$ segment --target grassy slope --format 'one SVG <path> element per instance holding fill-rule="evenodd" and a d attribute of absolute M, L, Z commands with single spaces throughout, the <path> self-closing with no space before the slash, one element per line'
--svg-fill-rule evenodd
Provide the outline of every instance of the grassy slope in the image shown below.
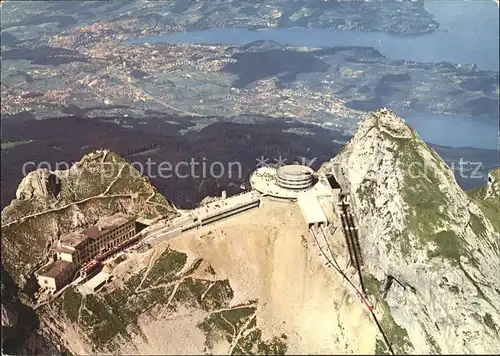
<path fill-rule="evenodd" d="M 443 172 L 449 177 L 450 183 L 453 179 L 452 173 L 437 153 L 416 137 L 418 137 L 415 132 L 415 138 L 409 140 L 399 139 L 396 155 L 400 169 L 404 176 L 404 188 L 402 194 L 409 207 L 407 214 L 407 226 L 406 233 L 398 237 L 402 254 L 407 254 L 411 247 L 409 235 L 417 236 L 419 245 L 414 247 L 419 247 L 427 250 L 428 257 L 441 257 L 446 259 L 451 263 L 458 266 L 462 255 L 474 259 L 471 255 L 468 245 L 463 237 L 447 227 L 448 218 L 448 206 L 454 202 L 449 200 L 446 191 L 440 190 L 439 183 L 436 178 L 436 172 Z M 496 231 L 500 231 L 500 225 L 498 217 L 500 212 L 500 205 L 498 197 L 491 197 L 487 199 L 480 198 L 485 196 L 486 187 L 482 187 L 468 193 L 479 206 L 485 215 L 495 227 Z M 475 234 L 480 238 L 486 230 L 485 223 L 480 218 L 471 213 L 471 226 Z M 432 157 L 432 162 L 424 162 L 423 151 L 428 151 Z M 433 250 L 429 248 L 429 243 L 435 244 L 436 248 Z M 411 172 L 419 172 L 418 178 L 412 176 Z M 499 169 L 493 173 L 498 175 Z"/>
<path fill-rule="evenodd" d="M 459 263 L 461 255 L 467 254 L 467 248 L 463 239 L 452 230 L 446 229 L 446 223 L 449 219 L 447 212 L 447 205 L 453 203 L 448 200 L 446 192 L 441 191 L 435 176 L 435 170 L 448 170 L 437 154 L 430 148 L 424 146 L 423 142 L 414 139 L 410 142 L 406 143 L 401 147 L 398 158 L 404 175 L 404 187 L 403 192 L 405 200 L 410 208 L 408 212 L 408 221 L 407 234 L 417 235 L 420 246 L 426 248 L 429 242 L 434 242 L 438 247 L 433 251 L 427 249 L 428 257 L 443 257 L 454 263 Z M 433 155 L 433 162 L 425 162 L 418 149 L 427 149 Z M 419 178 L 411 176 L 410 163 L 413 171 L 419 171 Z M 410 248 L 409 244 L 406 248 Z"/>
<path fill-rule="evenodd" d="M 418 140 L 414 139 L 410 141 L 400 142 L 398 153 L 398 161 L 404 174 L 404 187 L 403 192 L 405 200 L 410 208 L 407 217 L 407 235 L 400 237 L 402 253 L 409 252 L 411 247 L 407 238 L 411 234 L 418 237 L 419 247 L 427 250 L 428 258 L 439 257 L 447 260 L 465 273 L 476 287 L 478 294 L 487 300 L 475 280 L 466 273 L 460 257 L 467 256 L 474 265 L 475 259 L 471 250 L 464 237 L 447 228 L 448 214 L 448 206 L 453 203 L 447 196 L 446 192 L 440 190 L 433 170 L 445 170 L 451 179 L 451 173 L 437 154 L 430 148 Z M 499 231 L 500 202 L 498 196 L 485 198 L 487 187 L 482 187 L 467 193 L 481 209 L 486 217 L 492 224 L 497 232 Z M 470 225 L 477 238 L 482 239 L 486 230 L 485 221 L 471 212 L 471 218 Z M 394 336 L 396 347 L 401 347 L 401 353 L 406 346 L 405 330 L 393 327 L 389 323 L 388 328 Z M 439 348 L 431 335 L 427 335 L 427 340 L 432 350 L 436 353 L 440 352 Z M 427 150 L 431 153 L 433 162 L 425 162 L 419 150 Z M 421 173 L 419 178 L 412 177 L 408 168 L 411 163 L 413 168 Z M 429 243 L 435 243 L 438 247 L 434 250 L 428 249 Z M 387 306 L 387 311 L 383 315 L 389 315 L 390 311 Z M 491 244 L 490 239 L 485 239 L 485 243 Z M 497 177 L 500 171 L 498 169 L 494 173 Z M 434 167 L 426 171 L 424 167 Z M 492 249 L 496 247 L 489 245 Z"/>
<path fill-rule="evenodd" d="M 500 233 L 500 197 L 497 195 L 486 197 L 487 189 L 487 185 L 469 190 L 467 193 L 471 198 L 481 209 L 483 213 L 489 220 L 495 229 L 496 233 Z M 490 175 L 494 177 L 495 181 L 500 183 L 500 168 L 491 171 Z"/>

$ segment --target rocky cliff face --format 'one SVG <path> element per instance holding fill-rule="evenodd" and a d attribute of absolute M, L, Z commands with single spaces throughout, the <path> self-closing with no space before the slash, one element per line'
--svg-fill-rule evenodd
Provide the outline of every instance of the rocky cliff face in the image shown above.
<path fill-rule="evenodd" d="M 16 285 L 2 266 L 1 269 L 1 296 L 2 300 L 1 309 L 2 316 L 1 337 L 2 352 L 8 354 L 25 354 L 48 355 L 54 355 L 58 352 L 52 341 L 37 332 L 37 318 L 35 312 L 21 301 L 19 297 L 20 294 Z"/>
<path fill-rule="evenodd" d="M 488 179 L 487 192 L 485 197 L 483 198 L 496 198 L 500 197 L 500 169 L 495 169 L 497 170 L 492 170 L 488 175 Z"/>
<path fill-rule="evenodd" d="M 13 332 L 18 323 L 18 316 L 17 305 L 18 301 L 15 296 L 8 288 L 4 283 L 2 278 L 1 285 L 1 298 L 2 296 L 1 312 L 2 342 L 5 334 L 8 338 Z"/>
<path fill-rule="evenodd" d="M 430 353 L 498 353 L 500 349 L 499 339 L 500 323 L 500 265 L 498 231 L 493 224 L 497 222 L 498 206 L 497 171 L 491 173 L 489 187 L 478 191 L 472 199 L 458 186 L 451 171 L 437 154 L 425 144 L 405 122 L 387 109 L 381 109 L 364 117 L 355 135 L 334 160 L 343 168 L 341 183 L 350 188 L 352 204 L 359 225 L 361 249 L 365 259 L 365 283 L 373 303 L 383 306 L 375 310 L 382 318 L 390 321 L 385 324 L 395 352 Z M 329 163 L 322 168 L 330 169 Z"/>

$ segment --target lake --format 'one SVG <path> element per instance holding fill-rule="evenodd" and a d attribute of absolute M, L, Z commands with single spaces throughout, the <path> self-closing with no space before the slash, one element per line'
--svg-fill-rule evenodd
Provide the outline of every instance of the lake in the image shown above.
<path fill-rule="evenodd" d="M 474 63 L 481 69 L 499 71 L 499 19 L 498 6 L 494 1 L 430 1 L 425 3 L 426 8 L 440 24 L 440 32 L 418 36 L 397 36 L 383 33 L 328 29 L 283 28 L 278 29 L 250 30 L 238 28 L 216 28 L 194 32 L 174 33 L 169 35 L 144 37 L 128 41 L 128 43 L 188 43 L 240 45 L 257 40 L 270 40 L 285 44 L 297 46 L 367 46 L 375 48 L 390 58 L 427 62 Z M 454 146 L 468 146 L 480 148 L 498 148 L 498 122 L 464 116 L 439 115 L 428 113 L 405 116 L 406 121 L 414 127 L 423 139 L 436 144 Z"/>
<path fill-rule="evenodd" d="M 288 28 L 253 30 L 238 28 L 214 28 L 201 31 L 176 33 L 160 36 L 151 36 L 130 40 L 129 43 L 143 43 L 147 42 L 180 43 L 225 44 L 239 45 L 258 40 L 270 40 L 285 44 L 297 46 L 369 46 L 375 48 L 385 55 L 395 59 L 401 59 L 428 62 L 435 62 L 446 61 L 456 63 L 475 63 L 479 69 L 498 70 L 499 66 L 499 22 L 498 5 L 491 0 L 477 1 L 438 1 L 426 2 L 426 9 L 433 14 L 435 18 L 440 24 L 440 31 L 419 36 L 398 36 L 385 33 L 369 32 L 363 32 L 351 30 Z"/>
<path fill-rule="evenodd" d="M 499 145 L 499 124 L 492 121 L 465 116 L 461 116 L 421 113 L 413 113 L 409 115 L 402 115 L 406 122 L 412 126 L 419 134 L 424 141 L 445 146 L 460 147 L 464 146 L 469 147 L 491 149 L 498 149 Z"/>

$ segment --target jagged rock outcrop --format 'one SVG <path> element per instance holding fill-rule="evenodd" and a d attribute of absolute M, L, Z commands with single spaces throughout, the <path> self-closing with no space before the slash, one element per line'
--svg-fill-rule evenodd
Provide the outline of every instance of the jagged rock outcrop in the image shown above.
<path fill-rule="evenodd" d="M 36 314 L 31 308 L 23 303 L 19 297 L 19 292 L 13 281 L 7 271 L 2 266 L 1 271 L 1 294 L 2 302 L 1 309 L 2 315 L 1 340 L 2 354 L 20 354 L 53 355 L 57 353 L 57 350 L 50 340 L 35 331 L 37 324 Z"/>
<path fill-rule="evenodd" d="M 1 343 L 3 348 L 4 341 L 10 339 L 15 335 L 19 320 L 18 303 L 14 294 L 6 285 L 3 280 L 3 267 L 2 270 L 1 295 L 2 302 L 1 303 Z"/>
<path fill-rule="evenodd" d="M 16 192 L 16 197 L 18 200 L 41 199 L 53 199 L 57 197 L 59 193 L 59 181 L 57 176 L 52 172 L 45 168 L 43 169 L 38 169 L 29 173 L 21 182 Z"/>
<path fill-rule="evenodd" d="M 451 171 L 440 157 L 422 141 L 416 133 L 403 120 L 387 109 L 381 109 L 364 117 L 355 135 L 333 161 L 340 164 L 342 170 L 339 179 L 344 187 L 349 187 L 352 206 L 359 224 L 361 249 L 365 260 L 365 282 L 372 301 L 387 306 L 376 311 L 395 321 L 387 334 L 396 352 L 427 353 L 498 353 L 500 349 L 500 260 L 498 234 L 489 215 L 458 186 Z M 395 278 L 384 299 L 379 286 L 389 278 Z M 489 192 L 494 190 L 496 178 L 491 176 Z"/>
<path fill-rule="evenodd" d="M 18 315 L 14 308 L 11 304 L 7 302 L 3 302 L 1 306 L 1 310 L 2 328 L 13 328 L 17 325 Z"/>
<path fill-rule="evenodd" d="M 500 169 L 497 169 L 488 173 L 488 182 L 487 187 L 486 198 L 489 197 L 499 197 L 500 195 Z"/>
<path fill-rule="evenodd" d="M 18 321 L 18 313 L 15 307 L 14 297 L 7 288 L 2 281 L 1 286 L 1 294 L 2 298 L 1 311 L 1 320 L 2 324 L 1 324 L 3 332 L 2 333 L 3 336 L 5 332 L 4 330 L 10 328 L 16 328 Z"/>

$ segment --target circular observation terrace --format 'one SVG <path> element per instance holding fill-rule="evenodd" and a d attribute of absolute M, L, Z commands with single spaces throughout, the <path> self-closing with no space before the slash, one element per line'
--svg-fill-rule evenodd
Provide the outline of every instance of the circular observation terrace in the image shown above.
<path fill-rule="evenodd" d="M 314 171 L 308 167 L 296 165 L 291 168 L 284 168 L 287 167 L 292 167 L 292 165 L 280 167 L 279 169 L 269 166 L 259 168 L 251 174 L 250 179 L 251 188 L 262 194 L 276 198 L 296 200 L 299 194 L 306 192 L 313 191 L 317 185 L 317 180 L 314 176 Z M 297 173 L 305 173 L 305 175 L 299 174 Z"/>
<path fill-rule="evenodd" d="M 310 188 L 313 184 L 314 171 L 309 167 L 302 165 L 289 165 L 280 167 L 277 171 L 277 184 L 282 188 L 295 190 L 302 189 Z"/>

